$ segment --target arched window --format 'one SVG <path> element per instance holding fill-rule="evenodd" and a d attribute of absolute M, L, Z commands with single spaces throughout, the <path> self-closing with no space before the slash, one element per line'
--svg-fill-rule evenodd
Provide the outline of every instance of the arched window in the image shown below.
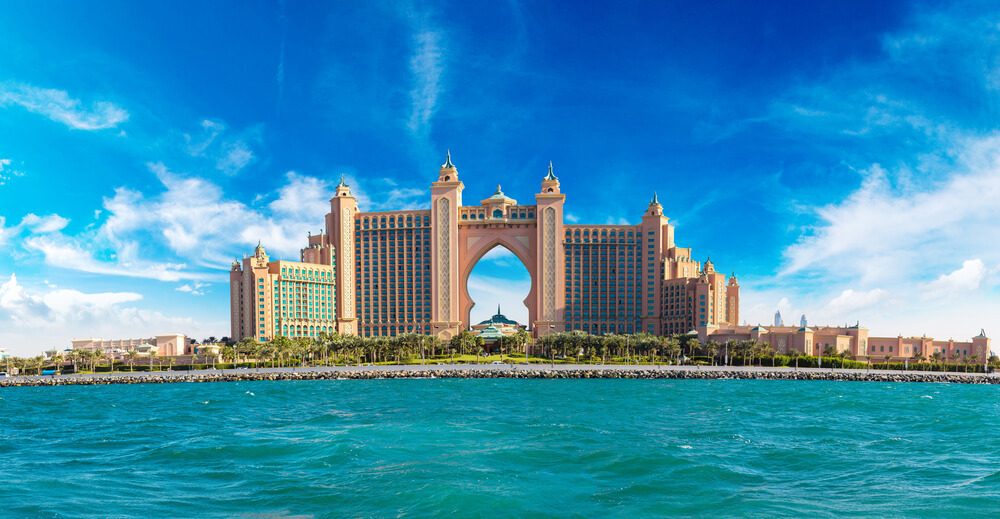
<path fill-rule="evenodd" d="M 503 216 L 503 212 L 499 209 L 495 209 L 493 212 L 493 218 L 502 218 Z"/>

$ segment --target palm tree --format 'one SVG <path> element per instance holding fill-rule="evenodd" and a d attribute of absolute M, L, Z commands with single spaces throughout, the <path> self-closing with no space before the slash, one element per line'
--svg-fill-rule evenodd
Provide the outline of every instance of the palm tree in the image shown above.
<path fill-rule="evenodd" d="M 290 348 L 289 353 L 290 356 L 295 357 L 299 359 L 299 365 L 303 365 L 306 357 L 312 346 L 312 339 L 305 337 L 299 337 L 294 340 L 292 348 Z"/>
<path fill-rule="evenodd" d="M 233 362 L 235 356 L 235 352 L 232 346 L 224 346 L 220 352 L 223 359 L 225 361 Z"/>
<path fill-rule="evenodd" d="M 731 362 L 731 358 L 735 356 L 735 352 L 739 347 L 739 342 L 733 339 L 727 340 L 724 345 L 726 356 L 725 361 L 727 365 Z"/>
<path fill-rule="evenodd" d="M 77 362 L 80 357 L 83 350 L 72 350 L 67 354 L 67 358 L 73 365 L 73 371 L 76 372 L 78 371 L 77 366 Z"/>
<path fill-rule="evenodd" d="M 952 352 L 950 356 L 953 364 L 956 364 L 956 370 L 954 371 L 957 371 L 957 364 L 959 361 L 961 356 L 960 352 L 956 350 Z"/>
<path fill-rule="evenodd" d="M 838 357 L 840 358 L 841 362 L 841 368 L 843 369 L 845 368 L 846 360 L 853 360 L 856 358 L 850 348 L 846 348 L 838 353 Z"/>
<path fill-rule="evenodd" d="M 943 359 L 943 354 L 939 351 L 935 351 L 934 353 L 930 355 L 930 359 L 935 363 L 940 362 L 942 363 L 942 370 L 944 370 Z"/>
<path fill-rule="evenodd" d="M 884 354 L 885 365 L 885 369 L 888 370 L 889 368 L 889 361 L 891 360 L 892 356 L 891 354 L 886 354 L 885 356 Z"/>
<path fill-rule="evenodd" d="M 688 347 L 688 352 L 689 356 L 695 356 L 697 350 L 701 348 L 701 344 L 699 340 L 695 337 L 691 337 L 687 342 L 686 346 Z"/>
<path fill-rule="evenodd" d="M 766 357 L 770 357 L 772 361 L 772 368 L 775 367 L 775 361 L 776 353 L 774 349 L 767 343 L 763 343 L 760 349 L 760 354 L 762 358 Z"/>
<path fill-rule="evenodd" d="M 980 360 L 980 355 L 978 354 L 972 354 L 969 358 L 969 360 L 973 365 L 977 365 L 979 360 Z"/>
<path fill-rule="evenodd" d="M 834 345 L 826 344 L 822 351 L 821 355 L 824 357 L 832 357 L 836 355 L 836 349 Z"/>
<path fill-rule="evenodd" d="M 796 369 L 798 369 L 798 361 L 802 354 L 798 350 L 794 349 L 790 349 L 789 352 L 789 356 L 794 360 Z"/>
<path fill-rule="evenodd" d="M 40 374 L 41 371 L 46 362 L 46 358 L 42 355 L 39 355 L 33 358 L 36 365 L 36 374 Z"/>
<path fill-rule="evenodd" d="M 712 340 L 708 341 L 704 349 L 706 354 L 711 357 L 711 361 L 713 366 L 714 366 L 717 355 L 721 346 L 719 342 Z"/>
<path fill-rule="evenodd" d="M 527 361 L 527 351 L 525 347 L 531 338 L 529 334 L 523 329 L 519 329 L 515 334 L 508 338 L 516 349 L 520 350 L 524 347 L 525 358 L 526 363 Z"/>
<path fill-rule="evenodd" d="M 168 364 L 170 372 L 171 370 L 172 372 L 172 368 L 177 361 L 176 357 L 174 356 L 170 356 L 165 359 Z"/>
<path fill-rule="evenodd" d="M 133 372 L 133 366 L 138 356 L 138 351 L 134 350 L 129 350 L 126 354 L 127 361 L 130 367 L 130 372 Z"/>
<path fill-rule="evenodd" d="M 664 349 L 670 359 L 675 360 L 680 354 L 682 350 L 681 348 L 680 341 L 674 338 L 669 338 L 666 342 Z"/>

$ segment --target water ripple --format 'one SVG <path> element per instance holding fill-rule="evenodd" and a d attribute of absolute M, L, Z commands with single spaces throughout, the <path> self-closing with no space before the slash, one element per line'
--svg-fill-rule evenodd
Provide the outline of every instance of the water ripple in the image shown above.
<path fill-rule="evenodd" d="M 710 516 L 733 517 L 980 517 L 1000 514 L 1000 451 L 991 430 L 1000 420 L 1000 388 L 965 385 L 716 380 L 423 380 L 277 382 L 33 388 L 4 388 L 0 403 L 1 502 L 7 515 L 54 517 L 407 517 L 449 514 L 482 517 L 559 517 Z"/>

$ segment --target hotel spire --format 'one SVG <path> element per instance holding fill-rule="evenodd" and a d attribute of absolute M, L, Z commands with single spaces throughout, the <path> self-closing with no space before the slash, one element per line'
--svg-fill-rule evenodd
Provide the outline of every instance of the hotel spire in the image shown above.
<path fill-rule="evenodd" d="M 546 176 L 543 180 L 549 181 L 558 180 L 556 176 L 554 175 L 552 161 L 550 161 L 550 163 L 548 167 L 548 172 Z"/>

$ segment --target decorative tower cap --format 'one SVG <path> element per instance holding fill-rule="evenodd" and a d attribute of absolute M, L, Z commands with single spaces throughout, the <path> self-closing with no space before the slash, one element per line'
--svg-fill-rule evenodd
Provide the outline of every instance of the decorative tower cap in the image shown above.
<path fill-rule="evenodd" d="M 494 194 L 494 196 L 503 196 L 503 193 L 501 189 L 501 185 L 499 183 Z"/>
<path fill-rule="evenodd" d="M 443 169 L 456 169 L 455 165 L 452 163 L 450 153 L 450 149 L 449 149 L 446 154 L 446 162 L 440 167 Z"/>
<path fill-rule="evenodd" d="M 654 191 L 654 195 L 650 203 L 650 205 L 659 205 L 658 198 L 656 191 Z"/>
<path fill-rule="evenodd" d="M 553 170 L 553 165 L 551 161 L 548 167 L 548 172 L 546 176 L 545 176 L 543 180 L 550 181 L 554 180 L 558 180 L 556 176 L 554 175 Z"/>
<path fill-rule="evenodd" d="M 340 182 L 337 187 L 340 188 L 344 188 L 349 187 L 345 182 L 344 174 L 341 174 L 340 181 Z"/>

